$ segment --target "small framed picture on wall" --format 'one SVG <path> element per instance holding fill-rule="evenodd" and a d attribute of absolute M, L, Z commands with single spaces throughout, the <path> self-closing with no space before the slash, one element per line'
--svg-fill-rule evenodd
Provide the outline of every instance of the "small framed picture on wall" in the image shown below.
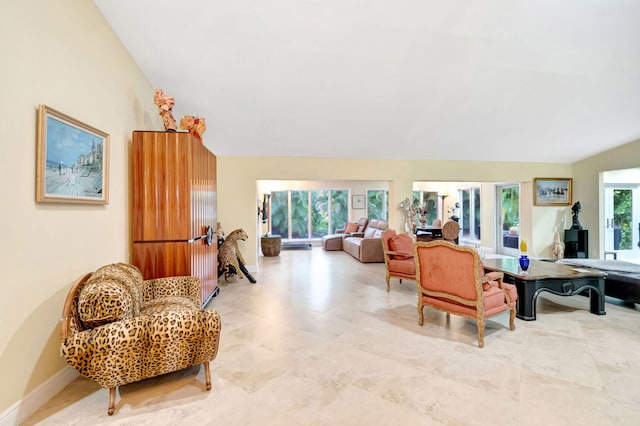
<path fill-rule="evenodd" d="M 534 178 L 534 205 L 539 206 L 567 206 L 572 204 L 572 178 Z"/>
<path fill-rule="evenodd" d="M 365 207 L 365 196 L 363 195 L 353 195 L 352 198 L 352 208 L 355 209 L 364 209 Z"/>

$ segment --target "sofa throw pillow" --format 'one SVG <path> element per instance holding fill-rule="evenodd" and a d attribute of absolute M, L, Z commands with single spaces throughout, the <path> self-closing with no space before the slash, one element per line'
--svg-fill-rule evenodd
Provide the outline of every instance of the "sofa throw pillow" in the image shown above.
<path fill-rule="evenodd" d="M 392 237 L 389 241 L 389 246 L 390 250 L 403 253 L 413 253 L 413 248 L 414 242 L 410 235 L 406 234 L 399 234 Z M 408 259 L 414 256 L 394 255 L 393 256 L 394 259 Z"/>
<path fill-rule="evenodd" d="M 354 222 L 347 222 L 344 233 L 349 234 L 356 232 L 358 229 L 358 224 Z"/>
<path fill-rule="evenodd" d="M 364 232 L 364 238 L 374 238 L 374 235 L 376 231 L 376 228 L 371 227 L 367 227 Z"/>

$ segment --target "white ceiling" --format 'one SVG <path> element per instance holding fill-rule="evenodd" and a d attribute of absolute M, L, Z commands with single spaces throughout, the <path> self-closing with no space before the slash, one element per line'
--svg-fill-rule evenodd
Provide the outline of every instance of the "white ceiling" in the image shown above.
<path fill-rule="evenodd" d="M 99 9 L 152 84 L 175 98 L 174 116 L 195 115 L 206 118 L 205 144 L 219 155 L 234 155 L 461 160 L 572 162 L 640 138 L 640 0 L 414 0 L 94 0 Z"/>

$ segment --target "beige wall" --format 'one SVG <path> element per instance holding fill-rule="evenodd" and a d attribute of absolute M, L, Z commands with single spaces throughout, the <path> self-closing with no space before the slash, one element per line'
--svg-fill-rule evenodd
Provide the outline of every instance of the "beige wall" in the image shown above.
<path fill-rule="evenodd" d="M 521 213 L 529 229 L 523 231 L 525 237 L 538 251 L 529 250 L 533 256 L 549 256 L 555 223 L 538 224 L 534 233 L 530 228 L 535 215 L 532 206 L 532 182 L 534 177 L 571 177 L 571 166 L 563 164 L 426 161 L 352 159 L 253 157 L 234 157 L 218 156 L 218 206 L 219 218 L 225 231 L 242 227 L 248 230 L 249 239 L 241 249 L 249 266 L 257 266 L 258 241 L 257 236 L 262 232 L 257 226 L 256 204 L 260 196 L 257 187 L 257 180 L 356 180 L 385 181 L 389 183 L 389 222 L 391 228 L 402 229 L 402 218 L 400 209 L 396 208 L 405 197 L 412 198 L 413 181 L 456 181 L 519 182 L 523 184 Z M 484 217 L 483 224 L 492 219 Z"/>
<path fill-rule="evenodd" d="M 640 167 L 640 139 L 634 141 L 579 162 L 574 164 L 572 170 L 574 181 L 574 188 L 573 195 L 574 201 L 580 201 L 582 209 L 579 217 L 580 223 L 584 229 L 589 229 L 589 257 L 602 258 L 604 253 L 603 236 L 604 229 L 600 226 L 604 221 L 604 212 L 602 182 L 602 172 Z M 569 225 L 572 219 L 569 217 Z"/>
<path fill-rule="evenodd" d="M 1 95 L 0 112 L 0 192 L 2 196 L 2 240 L 0 258 L 2 272 L 0 306 L 0 414 L 62 369 L 65 364 L 59 354 L 59 319 L 68 287 L 81 275 L 105 263 L 128 260 L 129 244 L 129 142 L 133 129 L 163 129 L 153 102 L 153 90 L 91 1 L 68 0 L 52 1 L 22 0 L 4 3 L 0 19 Z M 110 202 L 106 207 L 35 203 L 36 113 L 39 104 L 45 104 L 110 134 Z"/>

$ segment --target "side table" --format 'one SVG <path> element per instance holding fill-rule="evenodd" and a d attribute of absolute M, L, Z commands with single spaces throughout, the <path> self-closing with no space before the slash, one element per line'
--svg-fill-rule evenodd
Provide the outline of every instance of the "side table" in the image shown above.
<path fill-rule="evenodd" d="M 281 246 L 281 235 L 270 235 L 268 236 L 261 236 L 261 247 L 263 255 L 269 257 L 277 256 L 280 254 Z"/>

